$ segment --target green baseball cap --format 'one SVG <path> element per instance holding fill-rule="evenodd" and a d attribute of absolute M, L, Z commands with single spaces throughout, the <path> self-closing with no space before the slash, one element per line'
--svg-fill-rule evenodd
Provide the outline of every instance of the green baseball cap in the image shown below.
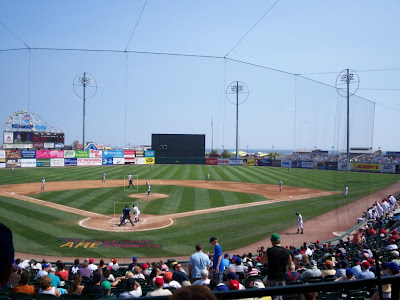
<path fill-rule="evenodd" d="M 275 233 L 271 235 L 271 241 L 276 242 L 280 241 L 280 236 L 277 234 Z"/>

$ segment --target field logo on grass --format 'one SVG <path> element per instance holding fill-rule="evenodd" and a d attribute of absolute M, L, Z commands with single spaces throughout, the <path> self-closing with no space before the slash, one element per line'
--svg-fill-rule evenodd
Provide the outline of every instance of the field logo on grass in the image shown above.
<path fill-rule="evenodd" d="M 154 244 L 152 240 L 95 240 L 72 238 L 61 238 L 57 240 L 60 244 L 59 248 L 81 248 L 85 249 L 106 248 L 153 248 L 158 249 L 162 248 L 161 244 Z"/>

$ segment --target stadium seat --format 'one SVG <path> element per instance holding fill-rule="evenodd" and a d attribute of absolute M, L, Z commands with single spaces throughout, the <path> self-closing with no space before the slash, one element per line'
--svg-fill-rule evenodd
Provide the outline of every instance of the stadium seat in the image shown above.
<path fill-rule="evenodd" d="M 9 296 L 5 295 L 0 295 L 0 300 L 12 300 Z"/>
<path fill-rule="evenodd" d="M 32 295 L 24 293 L 15 293 L 11 295 L 12 299 L 25 300 L 30 299 L 34 299 L 34 297 Z"/>
<path fill-rule="evenodd" d="M 82 296 L 77 294 L 64 294 L 60 296 L 60 299 L 65 300 L 75 300 L 86 299 Z"/>
<path fill-rule="evenodd" d="M 36 299 L 41 300 L 58 299 L 57 298 L 55 295 L 47 294 L 39 294 L 36 297 Z"/>

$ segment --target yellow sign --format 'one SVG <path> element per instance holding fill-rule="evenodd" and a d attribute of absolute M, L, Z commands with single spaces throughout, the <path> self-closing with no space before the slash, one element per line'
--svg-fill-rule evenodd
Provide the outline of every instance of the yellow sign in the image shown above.
<path fill-rule="evenodd" d="M 360 163 L 352 163 L 352 169 L 356 171 L 364 171 L 375 172 L 379 172 L 380 170 L 380 164 L 376 164 Z"/>
<path fill-rule="evenodd" d="M 145 157 L 145 164 L 155 164 L 155 158 L 153 157 Z"/>
<path fill-rule="evenodd" d="M 255 159 L 251 158 L 245 158 L 243 159 L 242 160 L 242 165 L 245 166 L 255 166 Z"/>

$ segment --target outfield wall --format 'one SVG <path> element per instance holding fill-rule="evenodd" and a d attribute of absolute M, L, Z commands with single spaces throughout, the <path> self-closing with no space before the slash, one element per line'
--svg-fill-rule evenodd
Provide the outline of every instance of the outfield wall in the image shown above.
<path fill-rule="evenodd" d="M 302 161 L 244 158 L 235 159 L 231 158 L 207 158 L 169 157 L 155 157 L 155 152 L 151 150 L 142 151 L 128 150 L 21 150 L 17 150 L 7 149 L 5 150 L 0 150 L 0 168 L 13 168 L 52 167 L 75 166 L 91 166 L 135 164 L 139 165 L 166 164 L 201 164 L 210 165 L 251 166 L 263 166 L 291 168 L 313 169 L 362 172 L 368 172 L 392 174 L 400 174 L 400 165 L 373 164 L 367 163 L 324 162 Z"/>

